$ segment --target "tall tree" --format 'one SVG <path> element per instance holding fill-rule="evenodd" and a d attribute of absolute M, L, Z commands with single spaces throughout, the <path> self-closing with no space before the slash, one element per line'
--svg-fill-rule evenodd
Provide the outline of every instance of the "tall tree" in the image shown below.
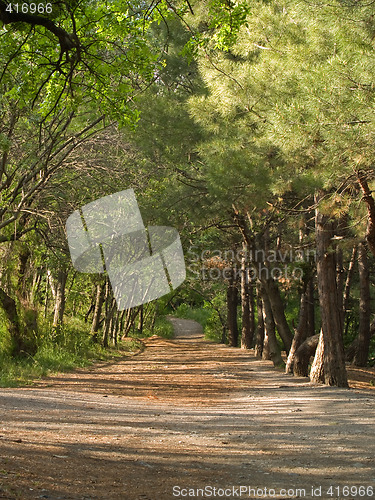
<path fill-rule="evenodd" d="M 360 286 L 359 313 L 359 329 L 355 355 L 354 354 L 353 364 L 357 366 L 366 366 L 368 360 L 370 340 L 371 336 L 370 335 L 370 287 L 369 270 L 366 247 L 362 242 L 358 246 L 358 262 Z"/>
<path fill-rule="evenodd" d="M 322 214 L 318 206 L 316 210 L 316 229 L 317 251 L 317 274 L 322 327 L 323 360 L 324 380 L 327 385 L 343 387 L 347 387 L 348 385 L 345 361 L 343 338 L 342 309 L 339 303 L 337 290 L 335 252 L 332 246 L 332 240 L 334 233 L 334 225 L 329 219 L 327 215 Z M 317 197 L 317 204 L 321 200 Z"/>

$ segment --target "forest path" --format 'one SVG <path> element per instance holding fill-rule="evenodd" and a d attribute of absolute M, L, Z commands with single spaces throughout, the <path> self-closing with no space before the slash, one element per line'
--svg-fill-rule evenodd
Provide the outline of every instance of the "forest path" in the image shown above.
<path fill-rule="evenodd" d="M 168 320 L 172 323 L 174 331 L 174 338 L 183 339 L 203 338 L 203 327 L 196 321 L 178 318 L 171 316 L 167 316 Z"/>
<path fill-rule="evenodd" d="M 99 363 L 89 368 L 47 378 L 30 387 L 0 390 L 0 499 L 72 499 L 171 500 L 175 498 L 323 498 L 344 499 L 371 498 L 371 490 L 348 491 L 342 487 L 375 486 L 375 434 L 374 430 L 375 404 L 374 392 L 310 386 L 304 379 L 290 377 L 274 370 L 271 363 L 254 359 L 252 353 L 205 341 L 196 326 L 187 320 L 173 320 L 178 334 L 172 341 L 154 337 L 145 341 L 146 349 L 135 356 Z M 206 488 L 205 496 L 195 488 Z M 329 486 L 339 487 L 329 494 Z"/>

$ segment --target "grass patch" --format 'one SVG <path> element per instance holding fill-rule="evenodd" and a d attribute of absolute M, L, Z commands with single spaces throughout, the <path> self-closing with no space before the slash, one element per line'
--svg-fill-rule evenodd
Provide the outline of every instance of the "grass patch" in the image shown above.
<path fill-rule="evenodd" d="M 153 334 L 165 338 L 169 339 L 173 338 L 174 334 L 174 331 L 173 326 L 170 321 L 167 320 L 166 317 L 158 317 L 155 322 Z"/>
<path fill-rule="evenodd" d="M 132 355 L 142 349 L 142 342 L 133 338 L 126 339 L 117 346 L 109 349 L 104 349 L 101 345 L 94 343 L 85 323 L 78 319 L 70 319 L 61 331 L 57 334 L 53 334 L 49 324 L 42 325 L 38 339 L 38 351 L 34 356 L 28 355 L 21 358 L 12 358 L 4 348 L 0 356 L 0 387 L 14 387 L 31 384 L 36 379 L 58 372 L 65 372 L 91 365 L 96 362 Z"/>
<path fill-rule="evenodd" d="M 168 339 L 172 338 L 174 334 L 173 327 L 170 321 L 167 320 L 165 316 L 161 316 L 157 318 L 153 327 L 154 328 L 147 327 L 143 329 L 142 333 L 135 331 L 131 333 L 131 336 L 136 339 L 146 338 L 150 337 L 154 335 Z"/>

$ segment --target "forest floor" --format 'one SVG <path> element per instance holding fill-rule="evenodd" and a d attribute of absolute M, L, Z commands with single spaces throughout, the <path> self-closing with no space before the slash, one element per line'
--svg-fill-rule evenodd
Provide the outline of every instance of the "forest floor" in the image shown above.
<path fill-rule="evenodd" d="M 350 373 L 359 379 L 350 390 L 310 385 L 306 379 L 289 376 L 274 370 L 270 362 L 255 359 L 250 352 L 204 341 L 198 325 L 192 321 L 173 319 L 177 337 L 171 340 L 153 337 L 145 341 L 145 348 L 136 355 L 99 363 L 88 368 L 46 378 L 29 387 L 0 389 L 0 499 L 72 499 L 171 500 L 175 498 L 223 498 L 228 499 L 283 498 L 355 499 L 375 497 L 370 487 L 375 488 L 375 390 L 369 382 L 375 378 L 374 370 Z"/>

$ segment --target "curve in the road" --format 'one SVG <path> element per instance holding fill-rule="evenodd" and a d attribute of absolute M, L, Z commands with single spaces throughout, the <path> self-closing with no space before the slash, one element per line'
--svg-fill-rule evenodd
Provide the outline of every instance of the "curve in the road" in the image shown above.
<path fill-rule="evenodd" d="M 168 316 L 167 319 L 172 323 L 174 330 L 174 338 L 181 339 L 192 339 L 203 338 L 203 329 L 202 325 L 197 322 L 193 320 L 177 318 L 172 316 Z"/>

